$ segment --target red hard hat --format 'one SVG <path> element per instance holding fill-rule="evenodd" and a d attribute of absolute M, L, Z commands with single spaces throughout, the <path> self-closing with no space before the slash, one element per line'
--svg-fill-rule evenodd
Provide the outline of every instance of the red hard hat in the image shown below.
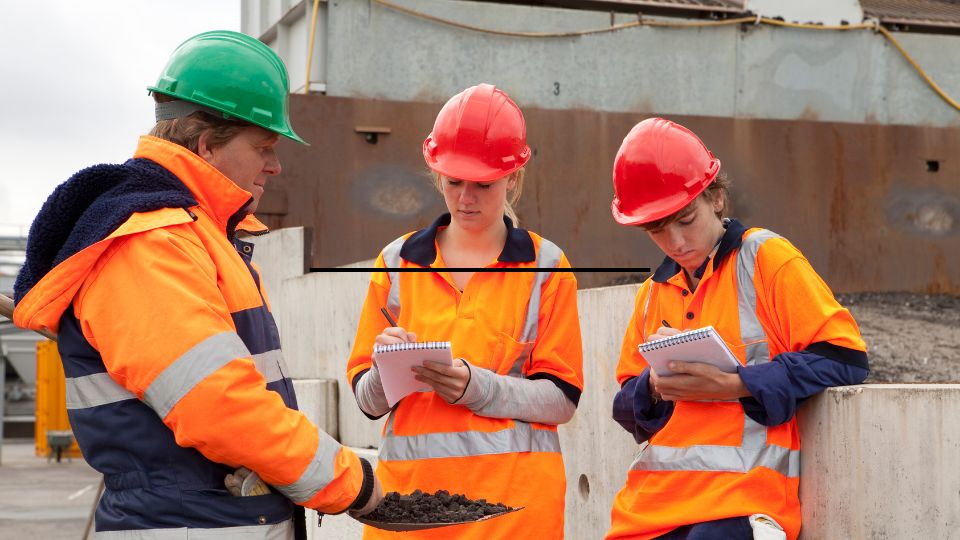
<path fill-rule="evenodd" d="M 456 179 L 481 182 L 499 179 L 523 167 L 531 156 L 531 151 L 526 142 L 525 122 L 520 109 L 504 92 L 489 84 L 481 84 L 467 89 L 451 98 L 439 112 L 432 131 L 423 144 L 423 154 L 427 164 L 432 170 L 442 175 Z"/>
<path fill-rule="evenodd" d="M 696 135 L 679 124 L 660 118 L 651 118 L 638 123 L 625 137 L 615 159 L 613 174 L 614 196 L 611 207 L 614 219 L 621 225 L 636 225 L 652 222 L 668 216 L 682 209 L 696 198 L 716 177 L 720 169 L 720 163 Z"/>

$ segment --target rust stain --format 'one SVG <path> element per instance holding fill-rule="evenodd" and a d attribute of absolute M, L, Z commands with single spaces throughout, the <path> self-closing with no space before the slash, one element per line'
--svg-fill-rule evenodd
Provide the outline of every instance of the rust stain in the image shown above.
<path fill-rule="evenodd" d="M 913 193 L 920 189 L 933 189 L 960 200 L 955 161 L 943 159 L 939 173 L 927 173 L 923 161 L 946 155 L 960 140 L 960 127 L 941 128 L 670 115 L 702 137 L 735 182 L 732 195 L 739 216 L 746 225 L 766 227 L 784 235 L 802 250 L 834 291 L 884 290 L 960 292 L 960 250 L 946 248 L 956 237 L 919 238 L 893 227 L 887 216 L 887 200 L 893 192 Z M 313 146 L 282 144 L 277 148 L 285 169 L 270 188 L 286 192 L 286 214 L 261 214 L 269 227 L 305 226 L 312 230 L 311 267 L 330 267 L 374 258 L 378 250 L 401 234 L 427 225 L 445 209 L 441 197 L 430 195 L 414 201 L 412 177 L 426 170 L 419 150 L 442 102 L 396 102 L 314 95 L 294 95 L 290 103 L 295 127 Z M 518 209 L 526 226 L 557 243 L 578 267 L 656 268 L 663 255 L 633 229 L 616 225 L 610 217 L 612 160 L 626 132 L 644 116 L 635 112 L 542 109 L 524 106 L 529 144 L 538 150 L 528 169 L 527 185 Z M 354 131 L 357 125 L 390 126 L 391 132 L 372 144 Z M 581 287 L 599 286 L 611 281 L 612 274 L 578 272 Z M 410 184 L 378 174 L 365 177 L 365 172 L 379 169 L 407 172 Z M 356 191 L 365 178 L 372 182 L 360 198 Z M 378 195 L 380 210 L 368 201 Z"/>

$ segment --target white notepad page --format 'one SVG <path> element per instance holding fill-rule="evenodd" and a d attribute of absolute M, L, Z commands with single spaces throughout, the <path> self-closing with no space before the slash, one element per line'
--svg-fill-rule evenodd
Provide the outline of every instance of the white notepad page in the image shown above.
<path fill-rule="evenodd" d="M 432 391 L 431 387 L 425 383 L 418 381 L 414 378 L 416 374 L 410 368 L 414 366 L 420 366 L 425 361 L 430 361 L 453 365 L 450 342 L 410 342 L 390 345 L 374 345 L 374 352 L 377 366 L 388 404 L 391 408 L 402 398 L 414 392 L 427 391 Z"/>
<path fill-rule="evenodd" d="M 703 328 L 688 331 L 665 338 L 646 342 L 638 346 L 640 354 L 655 371 L 660 377 L 675 375 L 667 366 L 670 360 L 706 363 L 718 367 L 722 372 L 735 373 L 740 363 L 723 340 L 712 326 L 707 326 Z"/>

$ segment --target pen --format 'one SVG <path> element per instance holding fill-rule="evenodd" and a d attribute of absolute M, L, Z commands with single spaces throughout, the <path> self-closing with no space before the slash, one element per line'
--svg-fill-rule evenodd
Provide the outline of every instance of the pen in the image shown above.
<path fill-rule="evenodd" d="M 664 327 L 668 328 L 672 328 L 672 327 L 665 319 L 661 321 Z"/>
<path fill-rule="evenodd" d="M 391 315 L 389 311 L 384 307 L 381 307 L 380 310 L 390 325 L 390 326 L 394 327 L 398 327 L 398 324 L 394 320 Z"/>

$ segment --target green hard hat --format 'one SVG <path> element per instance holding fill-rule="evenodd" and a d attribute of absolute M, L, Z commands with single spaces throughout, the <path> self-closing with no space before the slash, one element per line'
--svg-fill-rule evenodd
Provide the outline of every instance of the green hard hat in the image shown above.
<path fill-rule="evenodd" d="M 290 123 L 288 102 L 289 86 L 287 71 L 281 59 L 272 49 L 255 38 L 233 31 L 210 31 L 189 38 L 174 51 L 155 85 L 148 87 L 149 91 L 170 96 L 224 113 L 225 118 L 238 118 L 302 143 L 308 144 L 294 132 Z"/>

